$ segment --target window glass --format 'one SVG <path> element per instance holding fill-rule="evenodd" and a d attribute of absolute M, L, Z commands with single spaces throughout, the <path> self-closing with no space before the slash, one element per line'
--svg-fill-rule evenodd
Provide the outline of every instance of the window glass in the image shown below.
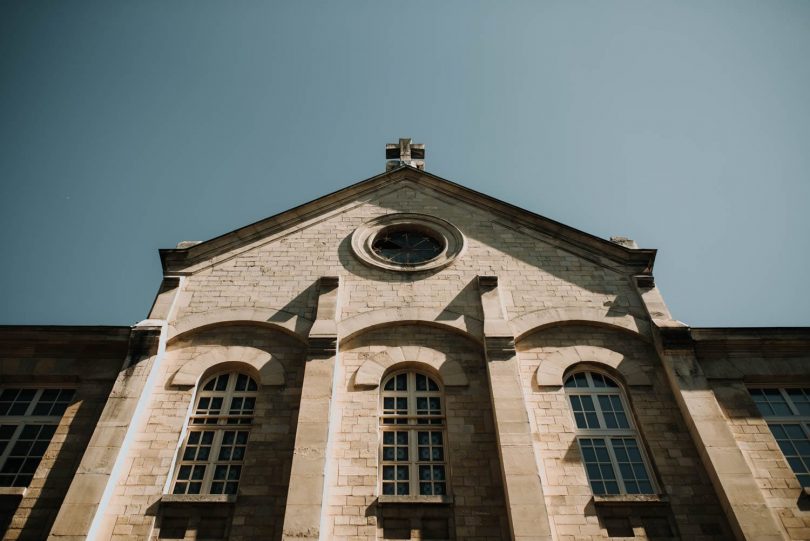
<path fill-rule="evenodd" d="M 771 431 L 788 463 L 803 487 L 810 487 L 810 389 L 804 388 L 753 388 L 749 391 L 759 411 L 766 420 Z"/>
<path fill-rule="evenodd" d="M 74 389 L 4 388 L 0 390 L 0 486 L 13 487 L 25 487 L 29 485 L 48 447 L 62 416 L 73 399 L 75 393 Z"/>
<path fill-rule="evenodd" d="M 258 386 L 250 376 L 238 373 L 226 373 L 214 376 L 203 383 L 197 397 L 193 415 L 190 419 L 185 441 L 179 456 L 172 492 L 176 494 L 236 494 L 248 443 L 255 408 Z"/>
<path fill-rule="evenodd" d="M 386 495 L 447 495 L 447 485 L 445 455 L 445 423 L 442 392 L 437 382 L 429 376 L 418 372 L 401 372 L 388 377 L 383 384 L 381 398 L 382 413 L 381 420 L 381 494 Z"/>
<path fill-rule="evenodd" d="M 586 472 L 594 494 L 599 495 L 634 494 L 651 494 L 655 491 L 644 456 L 639 446 L 639 437 L 628 416 L 621 391 L 617 383 L 607 376 L 596 372 L 578 372 L 566 378 L 564 386 L 570 402 L 577 432 L 577 438 Z"/>

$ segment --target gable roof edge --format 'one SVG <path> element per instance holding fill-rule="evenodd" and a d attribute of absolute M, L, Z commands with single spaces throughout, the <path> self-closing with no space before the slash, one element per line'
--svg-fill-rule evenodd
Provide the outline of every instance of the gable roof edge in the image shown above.
<path fill-rule="evenodd" d="M 164 275 L 180 275 L 187 274 L 184 269 L 230 249 L 236 244 L 248 242 L 267 233 L 268 229 L 283 229 L 319 213 L 339 206 L 347 199 L 374 190 L 384 179 L 403 180 L 403 173 L 414 173 L 438 184 L 433 187 L 459 197 L 470 203 L 485 207 L 492 212 L 509 216 L 511 220 L 536 228 L 545 233 L 592 252 L 597 252 L 616 262 L 636 268 L 641 274 L 651 274 L 657 250 L 628 248 L 583 231 L 422 170 L 403 165 L 395 169 L 387 171 L 256 222 L 186 248 L 172 248 L 159 250 Z"/>

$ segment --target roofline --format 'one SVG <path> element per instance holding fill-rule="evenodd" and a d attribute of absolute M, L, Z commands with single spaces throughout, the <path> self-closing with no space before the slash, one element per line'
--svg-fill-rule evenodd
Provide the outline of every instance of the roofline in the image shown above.
<path fill-rule="evenodd" d="M 127 326 L 97 325 L 25 325 L 26 324 L 18 325 L 0 325 L 0 333 L 5 332 L 33 331 L 40 332 L 130 332 L 133 327 Z"/>
<path fill-rule="evenodd" d="M 656 249 L 631 249 L 580 230 L 430 173 L 407 165 L 403 165 L 392 170 L 384 172 L 341 189 L 335 191 L 277 214 L 192 246 L 185 248 L 171 248 L 159 250 L 164 275 L 180 272 L 182 268 L 204 259 L 206 255 L 219 253 L 233 243 L 221 244 L 228 238 L 233 237 L 244 241 L 252 239 L 275 222 L 277 226 L 283 226 L 286 222 L 302 219 L 307 215 L 327 209 L 331 206 L 337 206 L 350 196 L 362 193 L 385 177 L 390 177 L 404 171 L 410 171 L 430 178 L 444 184 L 463 195 L 471 195 L 488 203 L 491 210 L 509 215 L 510 219 L 527 222 L 531 225 L 540 225 L 547 230 L 551 226 L 552 233 L 575 245 L 585 244 L 587 248 L 598 251 L 617 262 L 643 268 L 640 272 L 651 275 L 657 251 Z"/>
<path fill-rule="evenodd" d="M 722 341 L 726 340 L 741 341 L 788 341 L 805 340 L 810 341 L 810 327 L 690 327 L 690 333 L 694 341 L 699 342 Z"/>

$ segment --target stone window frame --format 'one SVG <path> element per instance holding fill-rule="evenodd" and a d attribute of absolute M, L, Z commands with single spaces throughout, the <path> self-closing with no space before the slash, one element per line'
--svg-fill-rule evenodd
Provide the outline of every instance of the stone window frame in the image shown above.
<path fill-rule="evenodd" d="M 660 490 L 643 440 L 637 426 L 624 386 L 614 377 L 606 372 L 587 366 L 570 372 L 565 375 L 563 387 L 571 413 L 576 440 L 589 485 L 596 498 L 651 496 L 658 495 Z M 574 404 L 573 397 L 586 397 L 590 397 L 593 408 L 593 415 L 596 419 L 597 428 L 581 427 Z M 601 447 L 606 453 L 609 461 L 589 461 L 586 455 L 584 442 L 588 442 L 596 456 L 596 446 L 594 442 L 599 440 L 603 443 Z M 629 457 L 629 445 L 633 444 L 639 456 L 636 462 L 620 461 L 617 455 L 619 448 L 616 444 L 615 440 L 622 440 L 623 453 Z M 633 471 L 633 480 L 622 471 L 622 465 L 629 465 L 632 469 L 632 464 L 640 464 L 647 479 L 637 477 L 637 472 Z M 624 415 L 627 427 L 607 427 L 606 414 L 616 416 L 618 426 L 618 414 Z M 608 483 L 612 480 L 603 476 L 603 465 L 609 465 L 613 473 L 616 491 L 608 490 Z M 611 407 L 611 412 L 604 408 L 599 396 L 618 397 L 618 403 L 608 397 Z M 579 380 L 578 376 L 584 376 L 587 386 L 583 387 L 572 386 L 568 383 Z M 600 471 L 600 479 L 593 478 L 590 471 L 594 468 Z M 586 425 L 591 425 L 591 419 L 583 412 L 582 418 Z M 596 386 L 597 376 L 604 386 Z M 628 490 L 628 485 L 637 484 L 635 489 Z M 649 484 L 649 490 L 642 490 L 643 484 Z M 600 482 L 604 490 L 596 490 Z M 617 405 L 621 405 L 621 410 L 617 409 Z"/>
<path fill-rule="evenodd" d="M 35 475 L 67 408 L 76 397 L 76 388 L 68 386 L 18 386 L 0 387 L 0 487 L 26 488 Z M 7 470 L 9 460 L 23 460 L 16 471 Z M 56 395 L 53 400 L 43 401 L 43 396 L 50 391 L 55 391 Z M 32 427 L 38 427 L 35 434 L 31 433 Z M 47 413 L 43 412 L 42 407 L 47 408 Z M 23 471 L 24 465 L 28 471 Z M 13 398 L 10 394 L 15 391 Z"/>
<path fill-rule="evenodd" d="M 382 269 L 404 272 L 416 272 L 441 269 L 449 265 L 464 252 L 466 245 L 465 237 L 456 226 L 440 218 L 430 215 L 414 213 L 393 213 L 377 217 L 361 225 L 351 235 L 351 247 L 354 254 L 364 263 L 370 266 Z M 439 255 L 427 261 L 414 264 L 401 264 L 393 262 L 375 253 L 373 245 L 380 234 L 395 229 L 410 229 L 426 233 L 443 244 L 443 249 Z"/>
<path fill-rule="evenodd" d="M 449 489 L 450 481 L 447 474 L 449 469 L 446 412 L 445 388 L 436 376 L 425 371 L 410 368 L 392 372 L 383 378 L 380 386 L 379 443 L 379 471 L 378 491 L 381 500 L 429 503 L 433 501 L 445 503 L 452 500 Z M 396 460 L 397 447 L 395 434 L 393 442 L 387 443 L 386 433 L 403 433 L 407 433 L 407 460 Z M 417 408 L 417 398 L 438 398 L 440 407 L 438 413 L 419 414 Z M 393 479 L 385 479 L 387 468 L 404 468 L 408 473 L 408 478 L 397 483 L 396 472 Z M 420 447 L 426 448 L 431 455 L 434 449 L 439 448 L 442 456 L 439 460 L 419 460 Z M 437 390 L 430 390 L 429 382 L 426 391 L 417 391 L 416 386 L 416 376 L 422 376 L 435 385 Z M 394 408 L 386 408 L 386 398 L 395 400 L 405 398 L 407 402 L 405 413 L 401 413 L 396 404 Z M 387 384 L 404 375 L 407 382 L 406 390 L 386 389 Z M 431 479 L 420 480 L 420 467 L 427 467 L 431 473 Z M 419 432 L 428 432 L 429 445 L 420 445 Z M 408 494 L 398 493 L 397 486 L 406 481 L 408 489 Z M 432 444 L 433 433 L 440 434 L 441 441 L 439 445 Z M 422 482 L 430 486 L 431 494 L 422 494 Z M 393 448 L 394 459 L 386 459 L 386 448 Z M 434 478 L 435 467 L 443 471 L 443 479 Z M 386 489 L 393 484 L 393 494 Z"/>
<path fill-rule="evenodd" d="M 799 385 L 758 385 L 748 387 L 749 395 L 768 426 L 783 456 L 788 463 L 801 486 L 806 489 L 810 486 L 810 387 Z M 797 402 L 789 391 L 800 391 L 805 400 Z M 785 406 L 789 414 L 783 414 L 777 412 L 773 405 Z M 789 434 L 785 426 L 797 426 L 793 434 Z M 770 400 L 768 396 L 781 399 L 779 402 Z M 761 391 L 760 396 L 763 400 L 757 400 L 757 391 Z M 804 404 L 803 409 L 797 404 Z M 764 408 L 770 408 L 770 413 Z"/>
<path fill-rule="evenodd" d="M 245 462 L 245 456 L 255 418 L 255 406 L 261 387 L 253 376 L 239 370 L 218 371 L 207 377 L 197 386 L 192 405 L 182 434 L 169 489 L 170 496 L 180 497 L 205 496 L 235 497 Z M 245 379 L 245 390 L 237 389 L 241 377 Z M 223 377 L 227 377 L 224 386 L 217 385 Z M 224 478 L 217 478 L 217 471 L 224 471 Z M 222 458 L 222 453 L 229 453 L 228 458 Z M 239 406 L 234 407 L 235 400 L 240 400 Z"/>

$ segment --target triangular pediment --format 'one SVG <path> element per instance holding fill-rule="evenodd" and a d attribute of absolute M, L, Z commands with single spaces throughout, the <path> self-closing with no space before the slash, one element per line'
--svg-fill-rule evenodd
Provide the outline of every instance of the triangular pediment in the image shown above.
<path fill-rule="evenodd" d="M 270 239 L 289 231 L 304 228 L 358 205 L 387 196 L 407 196 L 408 191 L 430 192 L 436 197 L 451 204 L 463 204 L 480 209 L 494 216 L 500 226 L 535 238 L 539 241 L 559 248 L 604 266 L 612 267 L 619 266 L 635 273 L 651 273 L 656 253 L 655 249 L 632 249 L 595 236 L 510 204 L 429 173 L 406 165 L 365 180 L 265 219 L 209 240 L 186 247 L 160 250 L 164 273 L 168 275 L 188 275 L 242 252 L 264 244 Z"/>

